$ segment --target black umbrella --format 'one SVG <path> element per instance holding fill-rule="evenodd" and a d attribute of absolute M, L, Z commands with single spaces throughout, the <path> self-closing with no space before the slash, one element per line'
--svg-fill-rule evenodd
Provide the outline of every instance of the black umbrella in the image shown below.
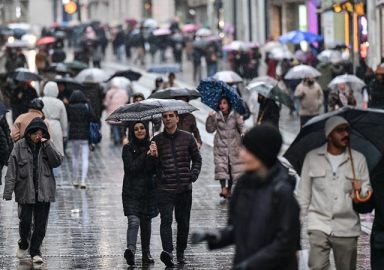
<path fill-rule="evenodd" d="M 115 122 L 124 121 L 138 121 L 151 120 L 160 117 L 163 112 L 176 111 L 180 114 L 190 113 L 197 110 L 199 110 L 185 101 L 177 100 L 149 99 L 148 99 L 135 103 L 127 104 L 122 106 L 112 113 L 105 121 L 117 121 Z"/>
<path fill-rule="evenodd" d="M 179 88 L 168 88 L 166 89 L 157 91 L 147 98 L 167 99 L 175 99 L 179 97 L 186 97 L 190 100 L 196 99 L 200 97 L 201 96 L 199 92 L 195 89 Z"/>
<path fill-rule="evenodd" d="M 164 65 L 160 65 L 154 66 L 152 67 L 147 70 L 148 73 L 157 73 L 161 74 L 172 73 L 178 73 L 182 72 L 182 70 L 180 66 L 171 64 L 162 64 Z"/>
<path fill-rule="evenodd" d="M 9 73 L 9 78 L 19 81 L 25 82 L 36 81 L 41 81 L 42 79 L 38 74 L 30 72 L 28 69 L 24 68 L 18 68 L 14 71 Z"/>
<path fill-rule="evenodd" d="M 141 73 L 128 69 L 129 70 L 118 71 L 110 77 L 107 81 L 109 81 L 115 77 L 124 77 L 130 80 L 131 81 L 138 81 L 142 75 Z"/>
<path fill-rule="evenodd" d="M 67 87 L 65 88 L 71 89 L 82 90 L 84 87 L 81 83 L 74 79 L 70 77 L 62 77 L 64 78 L 55 79 L 54 82 L 56 82 L 58 84 L 63 84 Z"/>
<path fill-rule="evenodd" d="M 192 44 L 194 48 L 196 48 L 204 50 L 209 47 L 210 43 L 211 44 L 213 43 L 209 40 L 205 39 L 201 39 L 199 40 L 195 40 Z"/>
<path fill-rule="evenodd" d="M 344 107 L 339 110 L 335 111 L 312 118 L 302 129 L 297 137 L 285 154 L 283 155 L 291 164 L 298 174 L 301 174 L 302 167 L 306 156 L 308 152 L 325 144 L 326 142 L 324 127 L 326 120 L 331 117 L 338 115 L 344 117 L 349 123 L 351 132 L 350 139 L 351 147 L 364 155 L 367 161 L 370 173 L 378 163 L 384 150 L 384 110 L 362 109 L 351 107 Z"/>
<path fill-rule="evenodd" d="M 1 116 L 7 113 L 8 111 L 9 113 L 9 111 L 1 101 L 0 103 L 0 116 Z"/>
<path fill-rule="evenodd" d="M 50 66 L 46 67 L 45 71 L 47 72 L 64 73 L 65 73 L 69 72 L 67 66 L 62 63 L 52 63 Z"/>

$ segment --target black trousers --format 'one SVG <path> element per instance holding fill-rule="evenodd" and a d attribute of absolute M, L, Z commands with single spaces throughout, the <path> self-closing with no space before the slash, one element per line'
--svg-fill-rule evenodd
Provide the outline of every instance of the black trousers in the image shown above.
<path fill-rule="evenodd" d="M 190 215 L 192 203 L 192 191 L 188 191 L 181 193 L 170 193 L 159 191 L 157 193 L 157 201 L 161 219 L 160 232 L 162 243 L 163 250 L 171 254 L 173 250 L 172 225 L 173 221 L 173 209 L 175 212 L 175 217 L 177 224 L 177 254 L 183 254 L 187 246 L 187 243 L 189 231 Z"/>
<path fill-rule="evenodd" d="M 40 249 L 41 245 L 46 233 L 47 226 L 50 207 L 50 203 L 44 203 L 38 202 L 34 204 L 18 204 L 19 229 L 20 238 L 19 243 L 19 249 L 26 250 L 29 246 L 31 258 L 36 255 L 40 255 Z"/>

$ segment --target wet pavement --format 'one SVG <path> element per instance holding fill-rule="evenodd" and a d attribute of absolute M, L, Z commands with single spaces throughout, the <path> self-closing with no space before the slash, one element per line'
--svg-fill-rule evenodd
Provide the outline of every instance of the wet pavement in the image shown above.
<path fill-rule="evenodd" d="M 0 269 L 128 269 L 123 255 L 126 245 L 126 238 L 127 220 L 123 213 L 121 194 L 123 174 L 123 166 L 121 158 L 121 146 L 116 146 L 110 141 L 108 124 L 102 124 L 103 140 L 94 152 L 90 152 L 90 165 L 88 175 L 88 188 L 84 190 L 77 189 L 72 186 L 71 159 L 72 153 L 69 147 L 61 169 L 60 176 L 57 180 L 57 191 L 56 202 L 52 204 L 51 208 L 47 234 L 42 247 L 42 252 L 45 263 L 39 268 L 31 264 L 30 259 L 20 260 L 14 256 L 17 250 L 18 232 L 17 203 L 0 200 Z M 194 185 L 191 221 L 191 232 L 206 229 L 219 228 L 225 226 L 227 213 L 227 202 L 219 198 L 220 186 L 214 179 L 213 151 L 211 147 L 205 144 L 202 148 L 203 166 L 199 179 Z M 205 244 L 193 245 L 189 244 L 185 254 L 189 264 L 177 269 L 231 269 L 234 247 L 212 252 L 208 251 Z M 153 218 L 151 250 L 156 262 L 152 267 L 142 267 L 141 260 L 141 248 L 139 239 L 136 261 L 138 269 L 165 269 L 159 258 L 162 250 L 159 231 L 160 218 Z M 285 109 L 282 114 L 281 126 L 286 142 L 294 138 L 298 131 L 298 117 L 290 116 Z M 370 269 L 369 262 L 369 237 L 368 233 L 363 233 L 359 239 L 358 256 L 358 269 Z M 113 73 L 116 66 L 126 66 L 109 61 L 105 66 L 108 72 Z M 308 249 L 308 238 L 304 227 L 302 233 L 302 248 Z M 183 74 L 177 74 L 178 78 L 191 76 L 191 68 L 186 63 Z M 1 195 L 5 186 L 0 186 Z M 372 222 L 367 218 L 367 227 Z M 185 79 L 187 83 L 192 84 L 191 80 Z M 174 224 L 174 233 L 177 225 Z"/>

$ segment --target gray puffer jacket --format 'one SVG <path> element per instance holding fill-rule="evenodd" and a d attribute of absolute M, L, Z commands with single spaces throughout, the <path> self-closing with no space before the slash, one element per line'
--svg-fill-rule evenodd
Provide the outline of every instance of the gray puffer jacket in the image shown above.
<path fill-rule="evenodd" d="M 237 112 L 231 111 L 226 121 L 222 113 L 218 112 L 213 115 L 208 117 L 206 123 L 206 130 L 210 133 L 216 132 L 214 140 L 214 151 L 215 173 L 215 179 L 218 180 L 231 179 L 235 180 L 244 172 L 244 165 L 239 155 L 241 133 L 246 133 L 246 128 L 241 117 Z M 231 165 L 230 171 L 229 169 L 229 165 Z"/>

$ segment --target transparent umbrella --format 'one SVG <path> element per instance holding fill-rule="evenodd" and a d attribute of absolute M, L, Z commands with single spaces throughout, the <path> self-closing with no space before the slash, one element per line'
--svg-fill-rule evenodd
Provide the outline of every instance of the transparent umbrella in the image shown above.
<path fill-rule="evenodd" d="M 356 91 L 361 92 L 362 90 L 366 85 L 363 81 L 356 76 L 354 75 L 353 75 L 346 74 L 335 77 L 328 85 L 328 87 L 332 89 L 336 89 L 340 83 L 344 83 L 348 85 L 351 90 Z"/>
<path fill-rule="evenodd" d="M 286 75 L 285 74 L 285 79 L 303 79 L 308 78 L 317 77 L 321 76 L 321 73 L 311 66 L 305 65 L 299 65 L 290 69 Z"/>

